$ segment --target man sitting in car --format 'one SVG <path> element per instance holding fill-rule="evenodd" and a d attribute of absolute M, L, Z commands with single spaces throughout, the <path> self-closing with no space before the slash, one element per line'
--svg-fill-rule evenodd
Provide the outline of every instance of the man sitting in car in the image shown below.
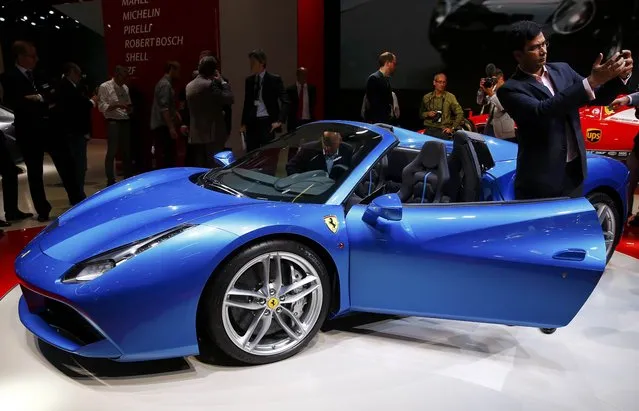
<path fill-rule="evenodd" d="M 329 131 L 325 131 L 320 140 L 303 145 L 296 154 L 288 163 L 286 167 L 287 173 L 289 175 L 310 171 L 321 170 L 326 171 L 333 180 L 338 180 L 342 173 L 350 167 L 353 153 L 353 149 L 347 144 L 342 141 L 342 137 L 339 132 Z"/>
<path fill-rule="evenodd" d="M 434 91 L 423 96 L 420 108 L 420 117 L 423 121 L 425 128 L 425 134 L 441 138 L 450 138 L 456 129 L 458 129 L 464 119 L 463 109 L 453 94 L 446 91 L 447 83 L 447 79 L 446 75 L 442 73 L 437 73 L 434 78 Z"/>

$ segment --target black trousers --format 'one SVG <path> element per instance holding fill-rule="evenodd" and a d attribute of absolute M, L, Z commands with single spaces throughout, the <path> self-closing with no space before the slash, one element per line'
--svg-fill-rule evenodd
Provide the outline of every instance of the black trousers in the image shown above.
<path fill-rule="evenodd" d="M 0 176 L 2 180 L 3 201 L 5 214 L 14 215 L 18 213 L 18 175 L 15 164 L 5 143 L 5 137 L 0 130 Z"/>
<path fill-rule="evenodd" d="M 272 124 L 273 122 L 267 117 L 261 117 L 252 120 L 246 124 L 246 151 L 249 152 L 257 149 L 268 144 L 274 140 L 275 136 L 274 132 L 271 132 Z"/>
<path fill-rule="evenodd" d="M 515 191 L 515 196 L 516 200 L 525 200 L 542 199 L 564 197 L 577 198 L 583 196 L 583 176 L 580 156 L 565 165 L 565 171 L 563 176 L 557 176 L 563 179 L 561 187 L 558 191 L 550 191 L 545 187 L 531 185 L 516 184 Z"/>
<path fill-rule="evenodd" d="M 188 144 L 186 155 L 186 166 L 190 167 L 211 168 L 218 167 L 214 159 L 214 155 L 224 150 L 224 142 L 210 142 L 212 143 L 194 144 Z"/>
<path fill-rule="evenodd" d="M 177 140 L 172 140 L 170 133 L 169 128 L 165 126 L 152 130 L 153 138 L 153 142 L 155 149 L 156 168 L 158 169 L 175 167 L 177 163 Z"/>
<path fill-rule="evenodd" d="M 71 161 L 70 167 L 71 169 L 70 173 L 76 185 L 76 190 L 78 190 L 78 195 L 82 198 L 86 197 L 84 191 L 87 167 L 88 167 L 87 160 L 87 143 L 88 141 L 84 135 L 80 134 L 76 134 L 67 136 L 67 145 Z"/>

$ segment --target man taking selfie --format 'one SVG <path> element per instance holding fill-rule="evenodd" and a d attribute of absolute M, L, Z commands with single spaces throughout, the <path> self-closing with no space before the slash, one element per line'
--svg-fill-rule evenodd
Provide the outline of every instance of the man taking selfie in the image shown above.
<path fill-rule="evenodd" d="M 506 41 L 518 64 L 516 72 L 497 92 L 500 102 L 517 124 L 519 145 L 515 183 L 515 199 L 530 199 L 564 197 L 579 197 L 583 195 L 583 183 L 587 174 L 586 155 L 578 109 L 586 104 L 599 105 L 609 105 L 624 89 L 634 67 L 631 52 L 627 50 L 615 54 L 605 62 L 602 53 L 595 59 L 590 75 L 585 79 L 577 73 L 566 63 L 547 63 L 548 43 L 539 24 L 529 21 L 520 21 L 512 25 Z"/>

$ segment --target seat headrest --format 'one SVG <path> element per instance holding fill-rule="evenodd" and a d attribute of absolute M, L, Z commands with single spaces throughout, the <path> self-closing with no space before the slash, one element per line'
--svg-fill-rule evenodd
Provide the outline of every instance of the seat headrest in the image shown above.
<path fill-rule="evenodd" d="M 471 145 L 476 153 L 479 163 L 480 168 L 484 171 L 488 170 L 495 166 L 493 158 L 484 136 L 478 133 L 465 131 L 466 130 L 459 130 L 454 133 L 453 140 L 453 152 L 456 147 L 460 147 L 466 145 Z"/>
<path fill-rule="evenodd" d="M 446 158 L 446 147 L 444 143 L 435 141 L 428 141 L 423 145 L 419 155 L 420 160 L 423 167 L 427 169 L 431 169 L 435 168 L 439 165 L 442 158 Z"/>

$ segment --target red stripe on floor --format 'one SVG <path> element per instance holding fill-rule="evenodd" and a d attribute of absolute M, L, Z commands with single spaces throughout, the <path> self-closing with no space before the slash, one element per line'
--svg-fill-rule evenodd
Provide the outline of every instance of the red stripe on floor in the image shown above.
<path fill-rule="evenodd" d="M 624 231 L 624 235 L 621 240 L 616 250 L 617 251 L 633 257 L 639 259 L 639 227 L 629 227 L 627 226 Z"/>
<path fill-rule="evenodd" d="M 0 299 L 6 295 L 13 287 L 17 285 L 17 279 L 14 270 L 14 263 L 16 258 L 20 252 L 44 227 L 37 227 L 23 230 L 16 230 L 0 233 Z"/>

